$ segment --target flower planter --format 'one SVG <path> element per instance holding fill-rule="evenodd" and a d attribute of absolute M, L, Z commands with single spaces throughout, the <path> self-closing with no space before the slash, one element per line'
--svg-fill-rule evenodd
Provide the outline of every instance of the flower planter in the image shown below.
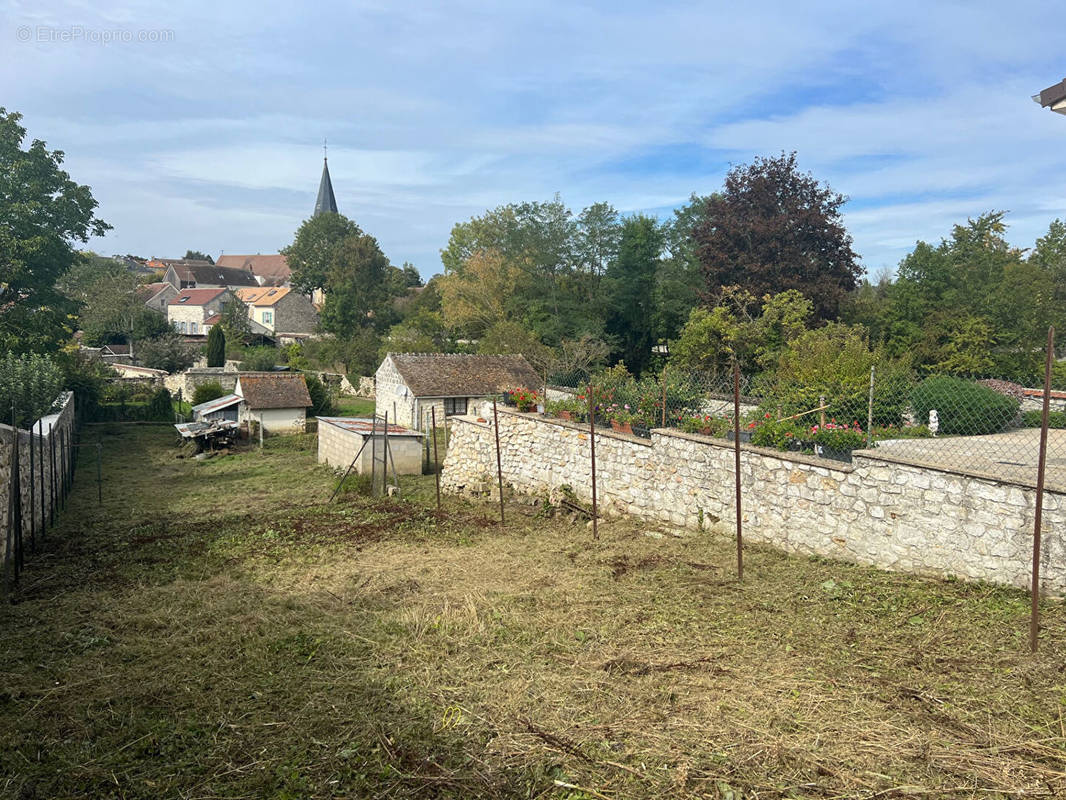
<path fill-rule="evenodd" d="M 749 443 L 751 440 L 751 431 L 740 430 L 740 443 Z M 728 441 L 735 441 L 735 431 L 729 430 L 727 436 Z"/>
<path fill-rule="evenodd" d="M 516 407 L 519 412 L 528 413 L 534 411 L 537 407 L 533 404 L 521 404 L 516 406 Z"/>
<path fill-rule="evenodd" d="M 502 400 L 503 404 L 508 405 L 513 405 L 513 394 L 507 390 L 502 393 Z"/>
<path fill-rule="evenodd" d="M 632 435 L 635 435 L 631 423 L 621 423 L 611 419 L 611 427 L 616 432 Z"/>
<path fill-rule="evenodd" d="M 846 463 L 852 463 L 852 452 L 849 450 L 839 450 L 819 445 L 815 445 L 816 455 L 827 459 L 839 461 Z"/>
<path fill-rule="evenodd" d="M 564 420 L 573 422 L 577 421 L 574 417 L 573 412 L 569 411 L 563 410 L 558 412 L 560 418 Z"/>

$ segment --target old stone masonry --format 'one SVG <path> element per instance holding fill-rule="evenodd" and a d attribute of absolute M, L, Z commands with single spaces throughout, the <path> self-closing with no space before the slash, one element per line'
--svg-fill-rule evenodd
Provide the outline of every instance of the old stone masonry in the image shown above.
<path fill-rule="evenodd" d="M 744 536 L 792 552 L 836 557 L 898 571 L 952 576 L 1028 587 L 1031 567 L 1035 491 L 1030 487 L 895 460 L 873 451 L 855 451 L 852 465 L 742 445 L 742 468 Z M 735 515 L 733 449 L 726 441 L 658 428 L 649 440 L 596 430 L 597 494 L 604 514 L 628 514 L 692 530 L 704 523 L 730 529 Z M 501 408 L 499 422 L 503 480 L 521 493 L 544 493 L 566 485 L 583 501 L 592 499 L 588 427 Z M 454 493 L 482 493 L 494 486 L 496 470 L 494 433 L 489 423 L 472 416 L 452 418 L 453 429 L 442 477 L 442 487 Z M 1049 490 L 1044 498 L 1042 589 L 1057 594 L 1066 594 L 1066 496 Z"/>

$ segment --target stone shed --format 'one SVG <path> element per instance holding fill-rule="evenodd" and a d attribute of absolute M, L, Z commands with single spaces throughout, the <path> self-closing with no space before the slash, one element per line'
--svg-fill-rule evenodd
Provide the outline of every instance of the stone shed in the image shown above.
<path fill-rule="evenodd" d="M 377 370 L 375 377 L 376 411 L 380 417 L 387 412 L 390 420 L 420 430 L 427 429 L 431 410 L 435 408 L 438 425 L 442 424 L 448 417 L 467 414 L 475 402 L 515 388 L 539 388 L 543 380 L 522 355 L 494 355 L 389 353 Z"/>
<path fill-rule="evenodd" d="M 378 421 L 375 434 L 374 420 L 367 418 L 333 417 L 318 417 L 318 461 L 340 470 L 346 470 L 359 452 L 359 458 L 354 468 L 357 473 L 369 473 L 374 455 L 380 460 L 385 447 L 384 424 Z M 397 474 L 421 474 L 424 433 L 390 423 L 388 429 L 388 445 Z"/>

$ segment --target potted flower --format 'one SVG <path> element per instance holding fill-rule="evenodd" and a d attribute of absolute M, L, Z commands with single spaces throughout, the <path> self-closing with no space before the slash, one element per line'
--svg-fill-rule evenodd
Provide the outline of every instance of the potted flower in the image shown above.
<path fill-rule="evenodd" d="M 640 421 L 638 416 L 634 413 L 629 404 L 624 404 L 612 403 L 603 410 L 613 429 L 617 432 L 634 435 L 633 426 L 634 421 Z"/>
<path fill-rule="evenodd" d="M 517 388 L 512 391 L 512 399 L 519 412 L 530 412 L 535 410 L 540 400 L 539 394 L 534 390 L 523 388 Z"/>
<path fill-rule="evenodd" d="M 729 420 L 724 418 L 698 414 L 684 417 L 679 421 L 681 430 L 688 433 L 695 433 L 707 436 L 720 436 L 726 433 L 729 428 Z"/>
<path fill-rule="evenodd" d="M 851 454 L 853 450 L 862 448 L 866 442 L 866 435 L 856 421 L 850 425 L 838 423 L 833 420 L 823 425 L 814 425 L 810 430 L 810 438 L 815 445 L 816 454 L 826 458 L 850 463 L 852 459 Z"/>
<path fill-rule="evenodd" d="M 584 422 L 587 416 L 587 407 L 584 402 L 576 398 L 567 398 L 548 402 L 546 406 L 548 413 L 568 421 L 577 422 Z"/>

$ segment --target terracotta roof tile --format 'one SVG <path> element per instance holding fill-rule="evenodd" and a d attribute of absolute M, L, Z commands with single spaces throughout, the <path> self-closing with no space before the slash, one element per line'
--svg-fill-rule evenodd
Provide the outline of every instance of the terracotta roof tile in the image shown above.
<path fill-rule="evenodd" d="M 169 305 L 196 306 L 201 306 L 212 301 L 228 290 L 219 288 L 220 289 L 184 289 L 171 300 L 169 301 Z"/>

